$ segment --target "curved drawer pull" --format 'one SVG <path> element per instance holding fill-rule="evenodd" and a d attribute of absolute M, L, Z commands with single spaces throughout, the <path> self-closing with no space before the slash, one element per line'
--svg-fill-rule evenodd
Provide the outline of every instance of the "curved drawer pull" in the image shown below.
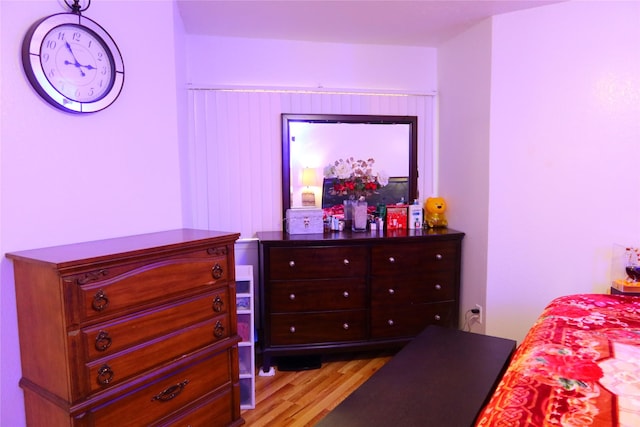
<path fill-rule="evenodd" d="M 442 288 L 443 287 L 439 284 L 436 284 L 435 287 L 436 290 L 441 290 Z"/>
<path fill-rule="evenodd" d="M 294 300 L 296 299 L 296 295 L 293 293 L 292 292 L 289 296 L 289 299 L 293 301 Z"/>
<path fill-rule="evenodd" d="M 434 318 L 436 321 L 440 321 L 441 320 L 441 316 L 437 314 L 434 316 Z"/>
<path fill-rule="evenodd" d="M 388 325 L 390 326 L 394 326 L 394 321 L 393 319 L 389 319 L 387 322 Z"/>
<path fill-rule="evenodd" d="M 295 261 L 291 260 L 291 262 L 290 260 L 288 264 L 291 268 L 295 267 Z"/>
<path fill-rule="evenodd" d="M 225 329 L 221 321 L 217 321 L 215 326 L 214 329 L 214 335 L 216 338 L 220 338 L 224 336 L 225 333 Z"/>
<path fill-rule="evenodd" d="M 295 326 L 291 326 L 289 329 L 290 333 L 295 333 L 296 331 L 296 330 Z"/>
<path fill-rule="evenodd" d="M 94 296 L 92 303 L 92 307 L 94 310 L 99 312 L 104 310 L 108 305 L 109 304 L 109 300 L 104 291 L 101 288 Z"/>
<path fill-rule="evenodd" d="M 350 261 L 348 259 L 344 259 L 343 262 L 344 265 L 346 266 L 350 264 Z"/>
<path fill-rule="evenodd" d="M 214 312 L 220 312 L 222 311 L 224 306 L 224 302 L 223 301 L 219 295 L 218 296 L 217 294 L 212 303 L 212 308 Z"/>
<path fill-rule="evenodd" d="M 350 295 L 348 291 L 344 291 L 343 293 L 343 297 L 348 298 Z"/>
<path fill-rule="evenodd" d="M 436 257 L 435 255 L 436 260 L 442 260 L 443 258 L 444 257 L 440 254 L 436 254 Z"/>
<path fill-rule="evenodd" d="M 165 402 L 169 401 L 178 396 L 189 382 L 189 380 L 184 380 L 184 381 L 169 387 L 153 397 L 151 400 L 152 401 L 156 400 L 161 402 Z"/>
<path fill-rule="evenodd" d="M 95 342 L 95 346 L 96 350 L 102 352 L 102 351 L 106 351 L 111 345 L 112 344 L 112 340 L 107 331 L 103 331 L 101 330 L 96 337 Z"/>
<path fill-rule="evenodd" d="M 394 257 L 389 257 L 388 260 L 390 263 L 395 263 L 395 261 L 396 261 Z"/>
<path fill-rule="evenodd" d="M 212 277 L 217 280 L 218 279 L 220 279 L 223 275 L 223 270 L 221 266 L 220 265 L 216 263 L 214 267 L 212 269 Z"/>
<path fill-rule="evenodd" d="M 388 291 L 389 295 L 394 295 L 395 293 L 395 289 L 391 288 L 389 288 Z"/>
<path fill-rule="evenodd" d="M 114 373 L 112 369 L 109 365 L 105 364 L 98 369 L 98 374 L 97 378 L 98 384 L 102 385 L 106 385 L 112 382 L 114 375 Z"/>

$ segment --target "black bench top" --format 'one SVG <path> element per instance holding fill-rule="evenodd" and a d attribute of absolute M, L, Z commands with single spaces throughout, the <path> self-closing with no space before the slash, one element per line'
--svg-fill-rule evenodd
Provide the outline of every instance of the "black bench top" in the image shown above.
<path fill-rule="evenodd" d="M 323 427 L 429 427 L 470 427 L 493 392 L 507 365 L 516 346 L 516 341 L 434 326 L 429 326 L 408 344 L 367 381 L 357 389 L 316 425 Z"/>

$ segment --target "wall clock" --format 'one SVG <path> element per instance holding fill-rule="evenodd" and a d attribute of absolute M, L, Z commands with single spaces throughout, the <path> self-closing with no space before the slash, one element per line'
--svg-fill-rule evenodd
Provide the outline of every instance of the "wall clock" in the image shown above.
<path fill-rule="evenodd" d="M 29 81 L 40 96 L 54 106 L 64 111 L 75 113 L 91 113 L 104 109 L 113 103 L 120 94 L 124 81 L 124 66 L 121 54 L 116 44 L 109 34 L 97 23 L 81 15 L 88 6 L 81 10 L 77 0 L 74 0 L 74 5 L 70 5 L 72 12 L 52 15 L 37 21 L 26 33 L 22 48 L 22 60 L 25 73 Z"/>

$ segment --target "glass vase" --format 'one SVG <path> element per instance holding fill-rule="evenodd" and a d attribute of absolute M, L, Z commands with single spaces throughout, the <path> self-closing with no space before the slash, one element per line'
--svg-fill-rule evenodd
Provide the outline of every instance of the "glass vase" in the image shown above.
<path fill-rule="evenodd" d="M 355 199 L 345 199 L 343 202 L 344 219 L 345 225 L 345 229 L 350 229 L 352 228 L 353 218 L 353 206 L 355 205 L 356 201 Z"/>
<path fill-rule="evenodd" d="M 352 206 L 353 211 L 352 218 L 352 231 L 359 232 L 366 231 L 367 227 L 368 212 L 367 209 L 367 201 L 356 201 Z"/>

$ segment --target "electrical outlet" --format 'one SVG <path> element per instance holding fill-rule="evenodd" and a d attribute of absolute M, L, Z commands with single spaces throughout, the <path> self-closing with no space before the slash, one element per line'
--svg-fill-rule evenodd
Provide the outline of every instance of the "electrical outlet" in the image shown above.
<path fill-rule="evenodd" d="M 476 315 L 478 316 L 477 322 L 480 324 L 484 323 L 483 322 L 483 308 L 481 305 L 477 304 L 476 303 L 475 308 L 480 312 Z"/>

